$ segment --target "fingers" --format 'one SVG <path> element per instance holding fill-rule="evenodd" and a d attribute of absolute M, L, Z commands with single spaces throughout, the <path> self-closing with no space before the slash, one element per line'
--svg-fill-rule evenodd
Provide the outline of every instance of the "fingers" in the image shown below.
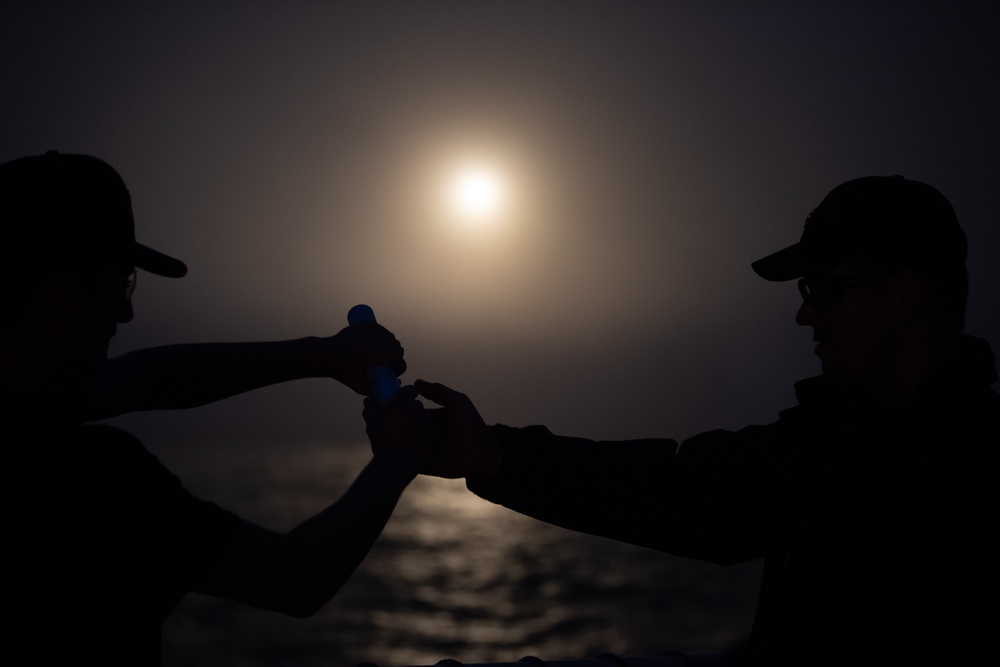
<path fill-rule="evenodd" d="M 362 414 L 365 421 L 370 425 L 381 419 L 383 415 L 389 412 L 397 413 L 411 408 L 415 405 L 422 411 L 422 406 L 416 401 L 417 389 L 411 385 L 401 386 L 384 406 L 380 406 L 374 397 L 369 396 L 364 399 L 364 406 Z"/>
<path fill-rule="evenodd" d="M 376 402 L 374 398 L 369 397 L 364 400 L 364 406 L 362 416 L 366 426 L 366 433 L 370 439 L 372 438 L 378 426 L 381 422 L 381 416 Z"/>
<path fill-rule="evenodd" d="M 399 358 L 394 362 L 392 366 L 392 370 L 396 373 L 397 377 L 405 373 L 407 369 L 407 365 L 404 356 L 403 357 L 404 351 L 400 345 L 399 354 Z"/>
<path fill-rule="evenodd" d="M 366 431 L 370 440 L 374 441 L 387 432 L 412 428 L 413 424 L 428 420 L 422 405 L 416 398 L 418 394 L 413 386 L 403 386 L 395 393 L 385 405 L 380 405 L 374 397 L 367 397 L 364 401 L 364 407 L 362 415 L 366 424 Z"/>
<path fill-rule="evenodd" d="M 337 335 L 352 341 L 356 344 L 370 346 L 375 345 L 390 348 L 397 348 L 401 351 L 402 347 L 394 333 L 377 322 L 367 321 L 348 326 L 339 331 Z"/>
<path fill-rule="evenodd" d="M 386 409 L 395 409 L 394 406 L 400 405 L 404 402 L 411 402 L 416 400 L 418 393 L 417 388 L 412 385 L 405 385 L 400 387 L 398 391 L 394 394 L 386 404 Z M 368 400 L 366 399 L 366 404 Z"/>
<path fill-rule="evenodd" d="M 414 385 L 420 395 L 440 405 L 447 407 L 470 402 L 467 396 L 460 392 L 454 390 L 441 383 L 434 383 L 421 380 L 417 380 Z"/>
<path fill-rule="evenodd" d="M 398 376 L 404 374 L 407 367 L 404 356 L 406 351 L 392 332 L 376 322 L 370 321 L 362 322 L 352 326 L 357 327 L 369 337 L 369 341 L 382 349 L 386 365 L 389 365 Z"/>

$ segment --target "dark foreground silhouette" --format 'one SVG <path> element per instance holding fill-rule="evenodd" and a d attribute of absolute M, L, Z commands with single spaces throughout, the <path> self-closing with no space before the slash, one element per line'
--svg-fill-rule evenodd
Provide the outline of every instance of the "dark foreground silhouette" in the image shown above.
<path fill-rule="evenodd" d="M 133 410 L 195 406 L 268 384 L 303 377 L 332 377 L 359 392 L 367 392 L 366 368 L 379 364 L 403 372 L 403 349 L 390 332 L 373 322 L 359 323 L 330 337 L 255 344 L 180 345 L 135 352 L 107 362 L 108 344 L 118 325 L 131 320 L 136 269 L 176 279 L 187 271 L 182 262 L 135 242 L 130 196 L 117 172 L 96 157 L 50 153 L 0 164 L 0 214 L 5 238 L 0 250 L 0 287 L 2 291 L 0 406 L 5 459 L 2 481 L 4 513 L 3 592 L 7 620 L 0 630 L 0 651 L 5 664 L 159 665 L 161 624 L 186 592 L 197 591 L 296 616 L 310 616 L 335 593 L 370 549 L 404 489 L 436 446 L 432 428 L 422 442 L 399 448 L 391 437 L 372 441 L 373 458 L 338 501 L 284 535 L 259 527 L 189 493 L 134 437 L 116 428 L 84 422 Z M 400 392 L 384 410 L 397 421 L 429 423 L 411 388 Z"/>
<path fill-rule="evenodd" d="M 559 526 L 726 565 L 764 557 L 764 573 L 754 626 L 747 642 L 709 661 L 737 665 L 1000 665 L 1000 578 L 998 574 L 999 484 L 1000 398 L 990 387 L 997 379 L 990 345 L 962 333 L 967 291 L 966 241 L 950 203 L 932 187 L 898 177 L 869 177 L 838 185 L 807 219 L 800 242 L 754 263 L 757 274 L 773 282 L 797 279 L 803 300 L 796 322 L 811 329 L 824 374 L 796 384 L 799 404 L 782 412 L 775 423 L 730 432 L 713 430 L 680 443 L 669 440 L 602 442 L 559 436 L 542 427 L 486 426 L 468 397 L 440 384 L 416 382 L 421 395 L 442 406 L 435 417 L 451 438 L 450 452 L 422 472 L 448 477 L 465 477 L 472 492 L 514 510 Z M 365 412 L 370 424 L 381 425 L 391 418 L 372 410 Z"/>

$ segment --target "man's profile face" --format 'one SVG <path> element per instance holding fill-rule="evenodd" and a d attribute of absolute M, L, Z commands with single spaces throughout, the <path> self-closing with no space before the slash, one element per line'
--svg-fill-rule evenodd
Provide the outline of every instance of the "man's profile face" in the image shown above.
<path fill-rule="evenodd" d="M 848 383 L 862 386 L 875 380 L 884 369 L 884 362 L 895 340 L 892 317 L 885 305 L 885 300 L 877 282 L 863 275 L 851 264 L 844 264 L 818 275 L 806 275 L 805 280 L 827 298 L 813 304 L 805 299 L 795 319 L 798 324 L 812 328 L 817 354 L 820 358 L 824 375 Z"/>
<path fill-rule="evenodd" d="M 80 373 L 88 375 L 99 371 L 106 361 L 110 341 L 117 331 L 117 325 L 132 320 L 131 292 L 130 285 L 134 285 L 134 270 L 120 269 L 82 278 L 74 282 L 69 294 L 67 308 L 67 328 L 65 333 L 67 348 Z"/>

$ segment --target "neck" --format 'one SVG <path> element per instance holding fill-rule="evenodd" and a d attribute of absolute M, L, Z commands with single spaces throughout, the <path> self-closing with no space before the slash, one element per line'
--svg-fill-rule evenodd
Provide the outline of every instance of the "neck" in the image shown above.
<path fill-rule="evenodd" d="M 865 383 L 866 389 L 865 393 L 871 402 L 883 409 L 894 410 L 901 408 L 912 396 L 926 377 L 935 369 L 942 365 L 958 344 L 958 338 L 929 335 L 926 330 L 916 330 L 899 338 L 890 348 L 883 351 L 883 355 L 871 378 Z"/>

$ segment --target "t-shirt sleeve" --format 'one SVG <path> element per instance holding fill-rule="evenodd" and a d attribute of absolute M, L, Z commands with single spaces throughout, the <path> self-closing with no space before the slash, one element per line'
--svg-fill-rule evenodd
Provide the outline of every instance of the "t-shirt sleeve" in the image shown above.
<path fill-rule="evenodd" d="M 121 579 L 131 582 L 137 593 L 142 591 L 146 600 L 163 600 L 165 615 L 186 592 L 194 588 L 219 565 L 235 538 L 239 518 L 215 504 L 198 498 L 185 489 L 180 480 L 168 470 L 130 434 L 108 426 L 96 425 L 84 427 L 82 449 L 91 461 L 81 468 L 88 472 L 78 483 L 89 486 L 86 493 L 94 502 L 91 516 L 80 518 L 91 534 L 112 548 Z"/>

